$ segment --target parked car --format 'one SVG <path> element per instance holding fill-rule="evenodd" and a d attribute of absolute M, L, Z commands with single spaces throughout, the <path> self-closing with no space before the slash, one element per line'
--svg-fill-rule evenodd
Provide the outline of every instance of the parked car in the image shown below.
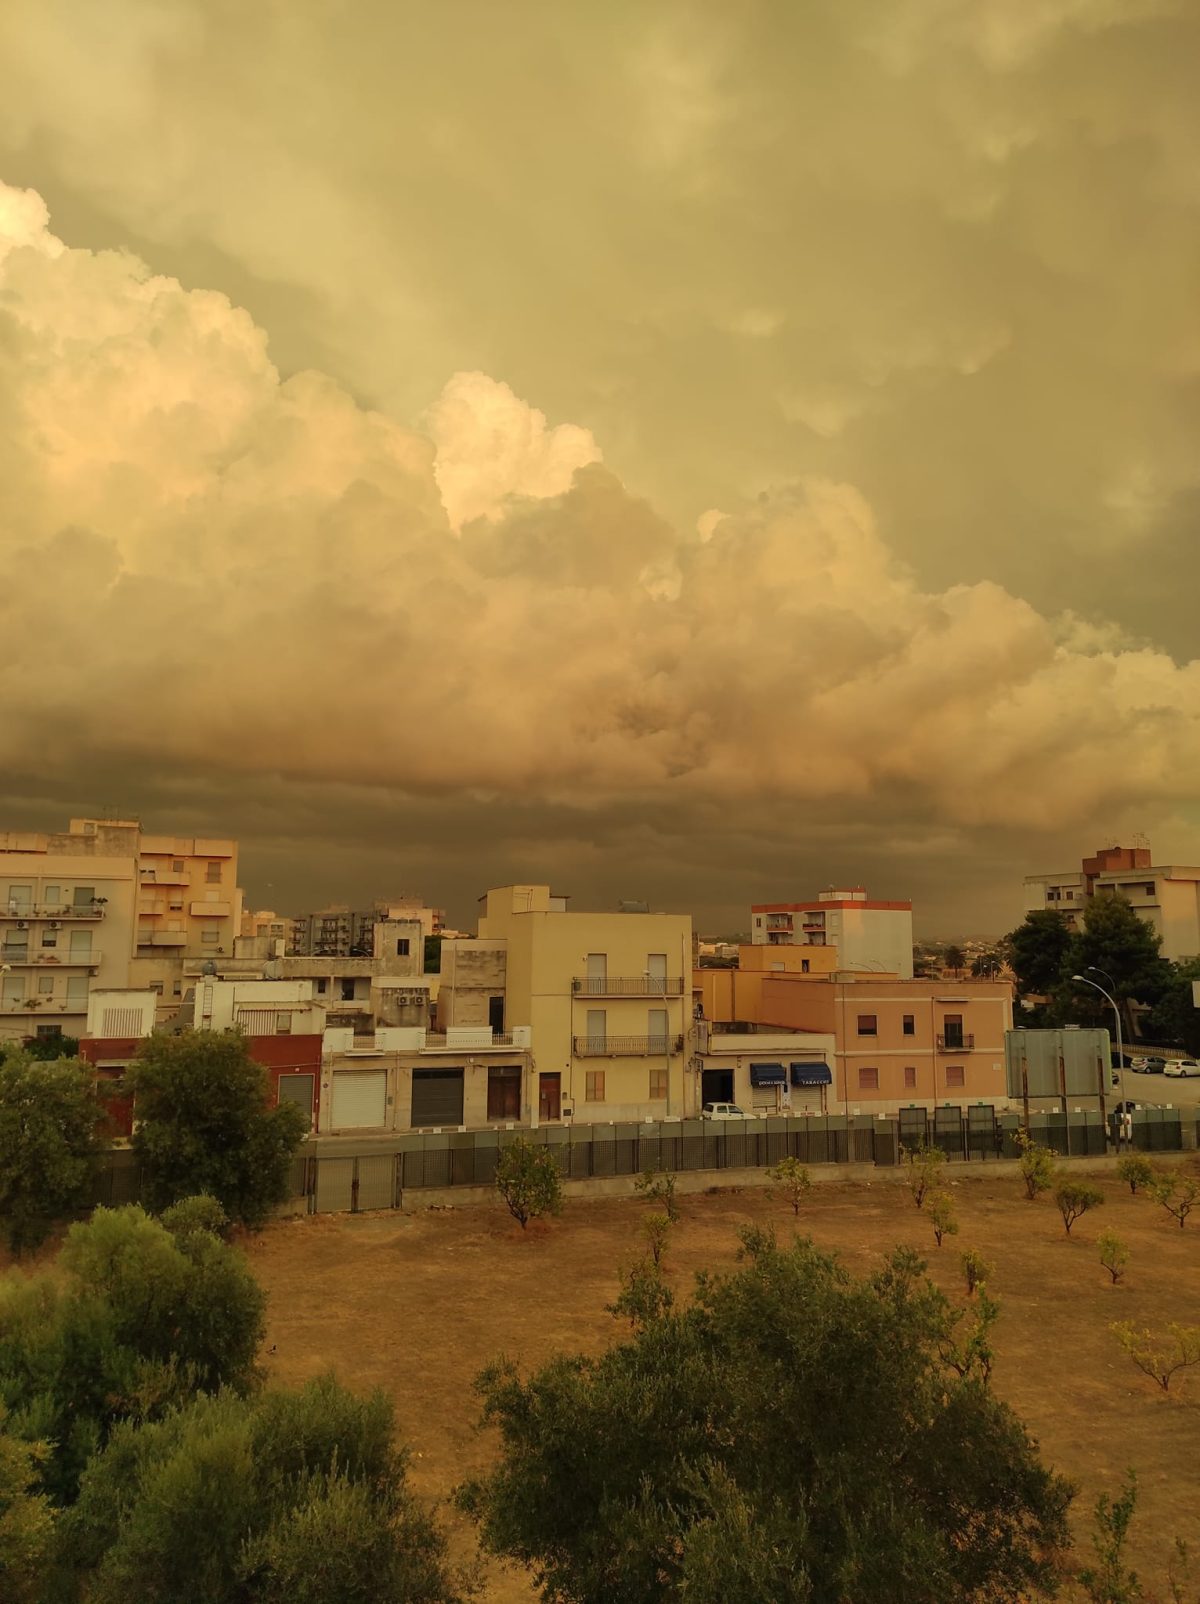
<path fill-rule="evenodd" d="M 1200 1077 L 1200 1062 L 1186 1059 L 1171 1061 L 1165 1065 L 1164 1074 L 1169 1077 L 1181 1078 Z"/>
<path fill-rule="evenodd" d="M 1136 1072 L 1144 1072 L 1150 1059 L 1144 1055 L 1135 1055 L 1127 1059 L 1127 1066 L 1132 1070 Z"/>
<path fill-rule="evenodd" d="M 708 1119 L 749 1119 L 755 1117 L 742 1110 L 738 1105 L 731 1103 L 708 1103 L 703 1105 L 702 1112 L 702 1117 Z"/>

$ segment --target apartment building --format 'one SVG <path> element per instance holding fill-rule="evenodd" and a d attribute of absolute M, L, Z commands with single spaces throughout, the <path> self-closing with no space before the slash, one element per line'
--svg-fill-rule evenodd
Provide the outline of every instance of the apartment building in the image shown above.
<path fill-rule="evenodd" d="M 419 924 L 423 938 L 440 933 L 444 925 L 444 910 L 428 908 L 418 896 L 377 901 L 370 909 L 356 909 L 340 904 L 289 918 L 285 935 L 287 955 L 292 956 L 317 956 L 332 957 L 371 956 L 375 949 L 375 928 L 378 923 L 401 921 Z"/>
<path fill-rule="evenodd" d="M 503 1023 L 508 1031 L 529 1028 L 537 1069 L 537 1118 L 543 1122 L 571 1118 L 581 1121 L 680 1116 L 684 1113 L 691 1018 L 690 976 L 692 933 L 690 916 L 635 911 L 604 913 L 570 911 L 567 899 L 541 884 L 495 888 L 482 897 L 477 938 L 443 942 L 439 1021 L 471 1020 Z"/>
<path fill-rule="evenodd" d="M 832 948 L 837 954 L 837 968 L 848 970 L 871 970 L 896 974 L 903 979 L 912 979 L 912 902 L 882 901 L 869 899 L 865 888 L 831 889 L 803 903 L 771 903 L 751 906 L 751 943 L 756 946 L 798 946 Z"/>
<path fill-rule="evenodd" d="M 1154 865 L 1149 845 L 1105 847 L 1081 862 L 1079 869 L 1027 876 L 1024 881 L 1025 912 L 1047 909 L 1061 913 L 1073 930 L 1079 927 L 1086 908 L 1094 897 L 1121 895 L 1130 901 L 1139 917 L 1151 925 L 1162 940 L 1162 957 L 1175 961 L 1200 954 L 1200 866 Z"/>
<path fill-rule="evenodd" d="M 326 1031 L 319 1128 L 329 1135 L 352 1135 L 393 1130 L 457 1129 L 530 1124 L 536 1115 L 529 1028 L 499 1034 L 486 1026 L 434 1032 L 421 1028 L 379 1027 L 371 1041 L 335 1027 Z"/>
<path fill-rule="evenodd" d="M 991 980 L 906 980 L 894 975 L 840 971 L 819 975 L 764 971 L 741 974 L 730 989 L 731 974 L 697 969 L 693 978 L 706 1023 L 713 1032 L 732 1025 L 754 1034 L 746 1037 L 756 1051 L 756 1033 L 784 1029 L 834 1038 L 828 1104 L 834 1110 L 891 1112 L 907 1104 L 1006 1102 L 1004 1034 L 1012 1028 L 1012 993 L 1008 982 Z"/>

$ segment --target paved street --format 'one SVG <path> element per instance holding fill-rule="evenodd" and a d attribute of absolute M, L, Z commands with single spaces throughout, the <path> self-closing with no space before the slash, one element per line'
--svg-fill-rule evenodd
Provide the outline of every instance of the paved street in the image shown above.
<path fill-rule="evenodd" d="M 1200 1078 L 1190 1078 L 1186 1079 L 1144 1074 L 1126 1069 L 1124 1073 L 1124 1097 L 1130 1101 L 1179 1107 L 1195 1107 L 1200 1105 Z"/>

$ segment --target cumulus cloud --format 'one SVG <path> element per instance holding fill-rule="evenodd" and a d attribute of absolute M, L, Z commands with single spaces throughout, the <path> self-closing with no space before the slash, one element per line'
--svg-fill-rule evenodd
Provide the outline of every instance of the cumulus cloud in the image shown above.
<path fill-rule="evenodd" d="M 221 294 L 186 289 L 127 254 L 65 248 L 51 235 L 38 197 L 0 188 L 0 558 L 0 770 L 62 789 L 86 786 L 95 768 L 170 772 L 237 789 L 271 774 L 316 796 L 359 792 L 477 799 L 484 819 L 536 805 L 582 816 L 706 820 L 704 836 L 805 807 L 836 820 L 843 835 L 869 823 L 925 833 L 1086 826 L 1131 804 L 1176 807 L 1200 788 L 1200 666 L 1039 611 L 992 581 L 931 590 L 885 545 L 865 496 L 846 483 L 812 477 L 682 533 L 607 470 L 588 431 L 557 426 L 484 374 L 457 374 L 430 409 L 430 436 L 362 406 L 321 373 L 279 374 L 255 322 Z"/>

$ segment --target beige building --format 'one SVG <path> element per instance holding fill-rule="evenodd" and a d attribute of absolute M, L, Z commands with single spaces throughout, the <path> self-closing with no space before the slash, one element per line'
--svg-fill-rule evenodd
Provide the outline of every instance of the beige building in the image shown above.
<path fill-rule="evenodd" d="M 552 893 L 548 886 L 522 885 L 491 890 L 482 898 L 477 940 L 444 942 L 439 1007 L 439 1022 L 501 1023 L 507 1031 L 529 1028 L 536 1072 L 536 1116 L 540 1123 L 570 1118 L 579 1121 L 673 1117 L 695 1111 L 695 1075 L 689 1075 L 692 928 L 690 916 L 641 912 L 592 913 L 569 911 L 567 898 Z"/>
<path fill-rule="evenodd" d="M 805 902 L 760 904 L 751 907 L 752 945 L 782 947 L 793 945 L 833 949 L 837 955 L 837 967 L 848 970 L 871 970 L 896 974 L 902 979 L 913 978 L 913 934 L 911 902 L 870 900 L 864 887 L 828 890 Z"/>
<path fill-rule="evenodd" d="M 1079 929 L 1084 913 L 1094 897 L 1120 895 L 1128 900 L 1140 918 L 1151 925 L 1162 941 L 1161 956 L 1173 961 L 1200 955 L 1200 866 L 1153 865 L 1149 846 L 1110 846 L 1083 860 L 1078 869 L 1028 876 L 1024 882 L 1024 903 L 1026 912 L 1048 909 L 1062 914 L 1072 929 Z"/>

